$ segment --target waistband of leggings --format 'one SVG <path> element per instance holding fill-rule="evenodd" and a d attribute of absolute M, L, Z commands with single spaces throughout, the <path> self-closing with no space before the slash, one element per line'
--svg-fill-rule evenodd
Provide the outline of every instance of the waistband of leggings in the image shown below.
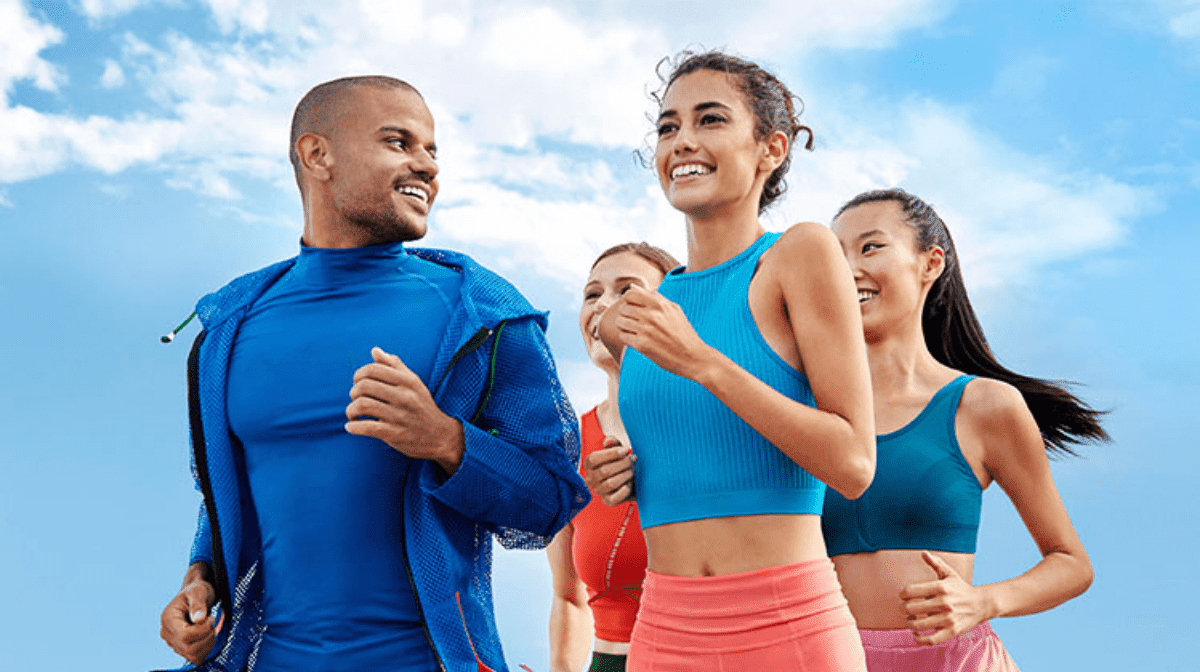
<path fill-rule="evenodd" d="M 807 609 L 821 610 L 843 606 L 845 602 L 831 561 L 826 557 L 799 563 L 719 576 L 687 577 L 659 574 L 647 569 L 640 613 L 655 612 L 667 615 L 700 618 L 744 615 L 785 606 L 803 607 Z"/>
<path fill-rule="evenodd" d="M 973 642 L 994 636 L 994 632 L 989 623 L 986 621 L 955 637 L 936 645 L 919 645 L 915 639 L 915 633 L 908 629 L 889 629 L 883 630 L 863 629 L 859 630 L 860 637 L 865 648 L 884 649 L 898 649 L 919 647 L 924 650 L 932 651 L 938 648 L 947 648 L 957 644 Z"/>

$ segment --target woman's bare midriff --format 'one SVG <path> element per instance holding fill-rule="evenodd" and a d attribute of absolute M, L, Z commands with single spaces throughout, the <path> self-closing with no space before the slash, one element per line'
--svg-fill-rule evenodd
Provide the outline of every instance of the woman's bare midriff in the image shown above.
<path fill-rule="evenodd" d="M 760 515 L 712 518 L 661 525 L 644 530 L 650 571 L 661 574 L 692 577 L 725 575 L 793 564 L 826 557 L 819 515 Z"/>
<path fill-rule="evenodd" d="M 901 590 L 909 585 L 937 580 L 933 569 L 922 559 L 920 550 L 897 549 L 865 553 L 840 555 L 832 558 L 839 580 L 857 625 L 862 629 L 900 629 L 909 627 L 900 597 Z M 974 554 L 934 551 L 935 555 L 946 561 L 969 584 L 973 575 Z"/>
<path fill-rule="evenodd" d="M 599 638 L 595 638 L 593 645 L 594 652 L 612 655 L 628 655 L 630 644 L 629 642 L 615 642 L 606 640 Z"/>

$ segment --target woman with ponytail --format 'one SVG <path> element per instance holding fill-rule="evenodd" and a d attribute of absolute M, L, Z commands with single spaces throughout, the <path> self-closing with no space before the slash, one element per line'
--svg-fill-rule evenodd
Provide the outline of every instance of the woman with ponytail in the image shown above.
<path fill-rule="evenodd" d="M 1018 669 L 988 624 L 989 619 L 1043 612 L 1085 592 L 1094 577 L 1089 559 L 1060 499 L 1048 463 L 1048 452 L 1074 454 L 1072 444 L 1109 439 L 1094 411 L 1058 383 L 1024 376 L 1004 368 L 992 354 L 967 296 L 953 240 L 943 221 L 926 202 L 900 189 L 862 193 L 843 206 L 831 224 L 854 273 L 868 349 L 877 429 L 877 477 L 863 496 L 852 502 L 830 491 L 824 505 L 823 532 L 842 586 L 860 631 L 870 672 L 907 671 L 1001 672 Z M 982 492 L 994 481 L 1008 494 L 1042 555 L 1042 560 L 1019 577 L 975 587 L 972 577 Z"/>

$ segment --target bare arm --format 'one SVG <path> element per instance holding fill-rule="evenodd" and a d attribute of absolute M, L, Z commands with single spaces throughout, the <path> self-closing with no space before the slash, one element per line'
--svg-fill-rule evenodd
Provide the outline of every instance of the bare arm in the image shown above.
<path fill-rule="evenodd" d="M 901 597 L 908 593 L 906 607 L 916 618 L 910 628 L 938 629 L 929 643 L 938 643 L 991 618 L 1026 615 L 1046 611 L 1085 592 L 1093 580 L 1093 571 L 1086 552 L 1072 524 L 1055 485 L 1040 432 L 1019 391 L 1003 382 L 982 378 L 972 382 L 964 393 L 958 418 L 959 437 L 982 442 L 985 468 L 1014 503 L 1043 558 L 1026 572 L 1008 580 L 972 587 L 957 577 L 938 570 L 938 581 L 907 587 Z"/>
<path fill-rule="evenodd" d="M 547 548 L 547 553 L 553 581 L 553 598 L 549 623 L 550 672 L 580 672 L 586 668 L 591 647 L 593 623 L 586 587 L 576 573 L 572 557 L 573 526 L 569 524 L 557 533 Z"/>
<path fill-rule="evenodd" d="M 873 479 L 875 460 L 874 422 L 869 374 L 859 311 L 852 277 L 834 235 L 817 224 L 795 226 L 773 247 L 770 263 L 762 262 L 763 281 L 778 283 L 788 320 L 818 407 L 814 409 L 780 393 L 698 338 L 679 306 L 657 294 L 633 287 L 616 306 L 621 339 L 663 368 L 702 384 L 729 408 L 803 468 L 849 498 L 860 496 Z"/>

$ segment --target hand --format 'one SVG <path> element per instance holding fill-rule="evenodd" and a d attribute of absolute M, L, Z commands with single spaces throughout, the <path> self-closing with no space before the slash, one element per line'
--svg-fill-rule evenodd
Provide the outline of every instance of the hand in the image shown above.
<path fill-rule="evenodd" d="M 939 644 L 967 631 L 989 618 L 984 597 L 979 589 L 964 581 L 954 569 L 942 559 L 927 551 L 922 551 L 922 558 L 936 573 L 938 580 L 906 586 L 901 592 L 902 607 L 908 614 L 910 629 L 914 631 L 916 643 L 926 645 Z"/>
<path fill-rule="evenodd" d="M 631 287 L 626 291 L 621 300 L 606 311 L 616 313 L 615 323 L 622 342 L 627 346 L 632 347 L 663 369 L 692 380 L 697 380 L 701 372 L 716 351 L 705 343 L 698 335 L 679 306 L 656 292 L 637 287 Z"/>
<path fill-rule="evenodd" d="M 215 589 L 209 582 L 199 579 L 184 586 L 162 612 L 160 636 L 173 650 L 194 665 L 202 663 L 214 646 L 217 633 L 223 625 L 224 616 L 214 625 L 210 612 L 216 601 Z"/>
<path fill-rule="evenodd" d="M 590 454 L 585 461 L 585 481 L 595 496 L 599 497 L 606 505 L 612 506 L 634 499 L 633 465 L 637 458 L 628 447 L 623 446 L 618 438 L 606 436 L 603 448 Z"/>
<path fill-rule="evenodd" d="M 376 347 L 371 352 L 374 362 L 357 369 L 350 392 L 351 402 L 346 409 L 346 432 L 380 439 L 396 450 L 414 459 L 436 460 L 448 473 L 453 474 L 461 464 L 465 441 L 461 423 L 442 412 L 437 406 L 425 385 L 399 358 Z"/>

